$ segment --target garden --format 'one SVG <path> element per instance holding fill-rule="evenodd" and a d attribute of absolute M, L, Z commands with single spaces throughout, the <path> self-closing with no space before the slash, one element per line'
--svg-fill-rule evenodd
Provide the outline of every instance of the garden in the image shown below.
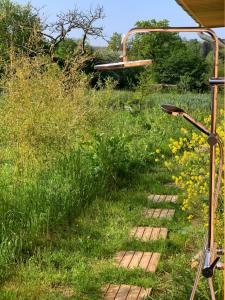
<path fill-rule="evenodd" d="M 0 11 L 4 17 L 0 21 L 2 67 L 1 71 L 0 142 L 0 299 L 101 299 L 101 287 L 106 283 L 121 283 L 154 288 L 151 299 L 158 300 L 174 300 L 189 299 L 199 261 L 198 254 L 202 247 L 208 219 L 209 146 L 206 137 L 182 118 L 174 118 L 162 112 L 160 106 L 166 102 L 180 107 L 210 128 L 210 89 L 207 79 L 212 69 L 211 61 L 212 53 L 211 43 L 182 39 L 175 33 L 139 35 L 129 43 L 129 56 L 133 59 L 153 58 L 157 64 L 145 68 L 102 73 L 93 70 L 95 64 L 119 59 L 118 42 L 120 34 L 114 33 L 107 48 L 94 50 L 86 41 L 73 41 L 65 37 L 58 43 L 39 34 L 43 25 L 30 5 L 24 6 L 7 1 L 0 1 Z M 137 269 L 127 271 L 113 267 L 112 263 L 115 252 L 123 248 L 144 251 L 160 251 L 163 257 L 156 273 L 150 275 Z M 146 200 L 149 193 L 179 194 L 177 203 L 171 204 L 176 210 L 174 221 L 144 220 L 141 212 L 146 205 Z M 129 231 L 138 221 L 142 220 L 146 226 L 167 226 L 170 234 L 167 240 L 142 243 L 128 239 Z M 219 197 L 218 215 L 216 222 L 218 247 L 223 245 L 223 187 Z M 219 98 L 218 117 L 219 121 L 217 133 L 223 140 L 223 95 L 221 91 Z M 223 299 L 223 274 L 218 272 L 215 279 L 216 299 Z M 146 27 L 169 26 L 168 21 L 149 20 L 138 22 L 136 26 Z M 201 280 L 196 299 L 203 300 L 210 299 L 205 280 Z M 222 75 L 224 55 L 221 51 L 220 56 Z M 18 22 L 12 23 L 12 16 Z M 166 202 L 163 207 L 170 208 Z"/>

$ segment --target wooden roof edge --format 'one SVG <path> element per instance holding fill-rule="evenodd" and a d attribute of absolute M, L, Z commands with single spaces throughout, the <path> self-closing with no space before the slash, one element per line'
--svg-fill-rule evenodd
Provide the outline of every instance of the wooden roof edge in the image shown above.
<path fill-rule="evenodd" d="M 182 6 L 180 7 L 185 10 L 189 16 L 191 16 L 200 26 L 204 26 L 205 25 L 201 24 L 200 20 L 198 18 L 195 14 L 186 3 L 182 0 L 177 0 L 175 1 L 179 4 L 178 5 Z"/>
<path fill-rule="evenodd" d="M 198 23 L 200 27 L 206 27 L 210 28 L 208 27 L 215 28 L 220 28 L 224 27 L 225 21 L 225 11 L 224 14 L 224 22 L 223 26 L 217 25 L 210 26 L 201 22 L 199 18 L 196 14 L 189 6 L 186 2 L 187 1 L 181 0 L 175 0 L 179 6 L 181 6 L 182 9 L 186 11 L 188 15 Z"/>

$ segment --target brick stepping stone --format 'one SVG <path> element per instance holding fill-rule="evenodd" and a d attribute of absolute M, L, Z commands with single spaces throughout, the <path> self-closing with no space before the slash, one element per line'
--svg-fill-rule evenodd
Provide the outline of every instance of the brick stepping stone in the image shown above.
<path fill-rule="evenodd" d="M 131 237 L 142 241 L 153 241 L 161 239 L 166 239 L 168 233 L 168 229 L 166 228 L 140 227 L 135 227 L 131 230 L 130 235 Z"/>
<path fill-rule="evenodd" d="M 146 299 L 146 297 L 150 296 L 152 290 L 151 288 L 145 289 L 141 287 L 126 285 L 118 285 L 110 284 L 108 285 L 107 285 L 102 289 L 104 297 L 103 295 L 103 299 L 106 300 L 142 300 Z"/>
<path fill-rule="evenodd" d="M 175 210 L 173 209 L 145 209 L 144 212 L 144 216 L 150 218 L 159 218 L 172 219 L 175 213 Z"/>
<path fill-rule="evenodd" d="M 169 202 L 176 203 L 178 196 L 176 195 L 156 195 L 152 194 L 148 196 L 148 200 L 158 203 L 161 202 Z"/>
<path fill-rule="evenodd" d="M 115 261 L 117 266 L 120 267 L 129 269 L 140 268 L 147 272 L 155 272 L 157 268 L 160 257 L 160 253 L 147 252 L 131 251 L 121 251 L 116 254 Z"/>

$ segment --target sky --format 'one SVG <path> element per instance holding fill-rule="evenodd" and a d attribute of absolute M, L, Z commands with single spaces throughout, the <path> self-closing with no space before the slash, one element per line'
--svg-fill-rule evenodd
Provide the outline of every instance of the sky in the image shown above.
<path fill-rule="evenodd" d="M 104 6 L 105 19 L 98 24 L 103 24 L 105 37 L 108 41 L 113 32 L 117 32 L 123 34 L 133 27 L 137 21 L 152 19 L 160 20 L 165 19 L 169 20 L 171 26 L 198 26 L 194 20 L 177 4 L 175 0 L 97 0 L 65 0 L 61 1 L 55 0 L 32 0 L 28 1 L 36 8 L 41 8 L 41 11 L 45 18 L 47 18 L 48 22 L 53 22 L 55 19 L 57 14 L 61 12 L 65 12 L 70 9 L 77 7 L 82 10 L 87 10 L 91 7 L 94 8 L 98 5 Z M 94 46 L 103 46 L 107 43 L 101 39 L 95 39 L 91 38 L 90 43 Z M 216 29 L 216 31 L 220 37 L 225 38 L 225 29 Z M 197 34 L 183 34 L 181 35 L 187 38 L 197 38 Z M 72 37 L 76 38 L 80 38 L 80 32 L 72 32 Z M 29 2 L 24 0 L 14 0 L 18 3 L 23 4 Z"/>

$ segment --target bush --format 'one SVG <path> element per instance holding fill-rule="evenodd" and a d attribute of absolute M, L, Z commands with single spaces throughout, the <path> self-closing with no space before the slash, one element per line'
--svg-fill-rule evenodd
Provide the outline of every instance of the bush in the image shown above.
<path fill-rule="evenodd" d="M 87 77 L 76 71 L 76 67 L 66 74 L 55 65 L 42 58 L 29 59 L 20 58 L 8 72 L 2 83 L 6 90 L 2 96 L 0 110 L 1 115 L 0 124 L 1 145 L 0 192 L 1 201 L 0 212 L 1 223 L 0 248 L 0 279 L 5 278 L 10 272 L 15 261 L 30 254 L 38 243 L 42 243 L 49 239 L 52 231 L 59 225 L 64 225 L 71 222 L 91 201 L 109 191 L 125 184 L 139 167 L 145 167 L 145 163 L 150 160 L 146 151 L 149 147 L 147 140 L 148 131 L 144 134 L 139 118 L 126 111 L 114 110 L 108 106 L 112 101 L 114 83 L 107 82 L 106 86 L 98 92 L 87 88 L 88 84 Z"/>
<path fill-rule="evenodd" d="M 171 151 L 175 157 L 176 165 L 179 171 L 177 176 L 173 176 L 174 181 L 177 186 L 182 189 L 184 193 L 184 197 L 182 205 L 182 210 L 187 212 L 190 220 L 196 215 L 200 216 L 206 224 L 208 220 L 208 197 L 209 189 L 208 191 L 209 175 L 209 147 L 206 136 L 202 133 L 191 132 L 185 128 L 181 128 L 181 137 L 177 140 L 171 139 L 170 147 Z M 224 112 L 221 109 L 220 114 L 221 123 L 218 127 L 217 132 L 222 140 L 224 135 L 223 130 L 223 120 L 222 120 Z M 210 117 L 204 118 L 204 123 L 210 127 Z M 219 160 L 218 146 L 217 149 L 217 164 Z M 167 161 L 166 164 L 168 166 Z"/>
<path fill-rule="evenodd" d="M 182 47 L 176 51 L 172 52 L 168 57 L 163 59 L 159 59 L 153 67 L 153 71 L 155 75 L 155 80 L 159 83 L 177 84 L 181 84 L 185 83 L 185 88 L 189 90 L 195 90 L 199 91 L 204 90 L 207 86 L 206 82 L 208 66 L 204 58 L 198 53 L 193 52 L 189 49 L 185 47 Z"/>

